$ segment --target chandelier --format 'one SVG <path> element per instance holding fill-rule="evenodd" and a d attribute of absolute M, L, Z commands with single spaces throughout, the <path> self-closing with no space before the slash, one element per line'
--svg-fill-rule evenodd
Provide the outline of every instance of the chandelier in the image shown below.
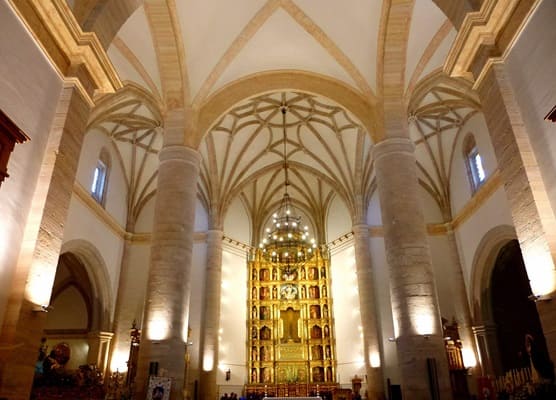
<path fill-rule="evenodd" d="M 296 215 L 288 190 L 289 183 L 288 176 L 287 142 L 286 133 L 286 120 L 287 106 L 283 102 L 280 108 L 282 115 L 284 158 L 283 163 L 285 180 L 284 183 L 284 194 L 278 209 L 272 216 L 272 225 L 266 228 L 266 233 L 259 246 L 262 251 L 263 258 L 272 264 L 277 265 L 281 270 L 286 279 L 291 279 L 299 266 L 311 259 L 315 254 L 317 246 L 315 239 L 310 237 L 308 226 L 303 226 L 300 216 Z"/>

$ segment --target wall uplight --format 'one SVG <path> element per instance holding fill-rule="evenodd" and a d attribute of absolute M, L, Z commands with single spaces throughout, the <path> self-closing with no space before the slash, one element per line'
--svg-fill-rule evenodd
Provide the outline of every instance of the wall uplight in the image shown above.
<path fill-rule="evenodd" d="M 372 368 L 376 368 L 380 367 L 381 363 L 380 360 L 380 356 L 378 352 L 372 352 L 370 355 L 369 359 L 370 361 L 370 365 Z"/>

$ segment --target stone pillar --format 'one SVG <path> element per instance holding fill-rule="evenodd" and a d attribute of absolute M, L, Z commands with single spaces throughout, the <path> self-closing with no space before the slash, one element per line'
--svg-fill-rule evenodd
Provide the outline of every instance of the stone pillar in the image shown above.
<path fill-rule="evenodd" d="M 137 304 L 142 304 L 144 295 L 142 290 L 137 290 L 137 273 L 130 261 L 130 257 L 132 242 L 130 238 L 126 237 L 122 254 L 117 298 L 114 315 L 114 322 L 113 326 L 114 334 L 110 351 L 109 366 L 110 372 L 120 371 L 124 371 L 128 368 L 127 363 L 129 359 L 131 341 L 130 332 L 134 321 L 140 322 L 143 308 Z M 127 229 L 128 232 L 133 232 L 133 227 L 128 224 Z"/>
<path fill-rule="evenodd" d="M 447 267 L 451 268 L 451 282 L 453 290 L 452 295 L 452 302 L 454 306 L 456 321 L 458 324 L 458 329 L 464 352 L 472 352 L 478 366 L 478 354 L 475 339 L 472 330 L 472 322 L 469 302 L 458 249 L 454 232 L 450 227 L 446 236 L 450 250 L 450 261 Z M 479 367 L 478 374 L 481 372 Z M 452 316 L 445 316 L 449 318 Z"/>
<path fill-rule="evenodd" d="M 137 399 L 145 399 L 148 382 L 149 368 L 151 362 L 158 363 L 158 372 L 172 378 L 171 400 L 183 400 L 186 345 L 190 294 L 194 223 L 200 156 L 196 150 L 180 145 L 169 145 L 161 149 L 154 218 L 150 265 L 145 304 L 145 313 L 142 326 L 142 334 L 136 379 L 136 387 Z"/>
<path fill-rule="evenodd" d="M 414 147 L 409 138 L 388 138 L 374 146 L 373 155 L 383 223 L 386 254 L 390 272 L 390 288 L 399 365 L 401 370 L 404 398 L 415 400 L 427 400 L 433 397 L 430 391 L 438 389 L 438 399 L 451 399 L 451 391 L 437 298 L 422 206 L 420 201 Z M 429 386 L 429 380 L 435 381 L 438 385 Z"/>
<path fill-rule="evenodd" d="M 89 349 L 87 359 L 87 363 L 96 365 L 98 370 L 106 377 L 106 373 L 110 344 L 114 333 L 108 332 L 102 332 L 90 332 L 87 337 L 88 341 Z"/>
<path fill-rule="evenodd" d="M 493 145 L 513 220 L 533 294 L 543 300 L 555 297 L 556 281 L 555 261 L 556 257 L 556 221 L 533 149 L 508 78 L 502 64 L 495 64 L 487 72 L 478 89 L 486 121 Z M 556 360 L 556 308 L 553 301 L 538 301 L 537 306 L 551 360 Z"/>
<path fill-rule="evenodd" d="M 368 225 L 364 224 L 353 225 L 355 254 L 361 317 L 363 330 L 364 348 L 364 356 L 367 378 L 367 390 L 369 400 L 379 400 L 384 398 L 384 382 L 381 364 L 380 339 L 378 334 L 377 309 L 375 295 L 373 273 L 369 244 L 370 237 Z M 370 365 L 378 362 L 378 365 Z"/>
<path fill-rule="evenodd" d="M 223 232 L 220 230 L 209 230 L 207 233 L 207 259 L 205 283 L 205 297 L 204 312 L 201 336 L 201 347 L 202 351 L 201 358 L 201 375 L 200 398 L 207 399 L 216 399 L 218 392 L 217 384 L 218 362 L 218 335 L 219 331 L 222 264 L 222 246 Z"/>
<path fill-rule="evenodd" d="M 60 95 L 55 117 L 50 132 L 24 235 L 0 337 L 0 398 L 5 397 L 11 400 L 25 400 L 29 399 L 34 373 L 34 368 L 46 318 L 46 312 L 40 312 L 42 306 L 48 307 L 62 243 L 64 227 L 69 207 L 83 139 L 90 108 L 82 93 L 71 84 L 65 84 Z"/>
<path fill-rule="evenodd" d="M 489 323 L 483 325 L 473 326 L 472 329 L 478 345 L 481 364 L 483 371 L 483 375 L 498 376 L 502 375 L 503 373 L 500 363 L 501 358 L 499 352 L 496 325 Z"/>

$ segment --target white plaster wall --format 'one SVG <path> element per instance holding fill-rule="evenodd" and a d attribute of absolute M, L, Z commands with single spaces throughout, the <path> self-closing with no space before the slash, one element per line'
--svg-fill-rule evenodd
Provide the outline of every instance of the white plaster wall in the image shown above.
<path fill-rule="evenodd" d="M 134 305 L 135 313 L 133 318 L 137 321 L 138 326 L 142 326 L 142 322 L 146 292 L 150 260 L 151 242 L 139 242 L 137 243 L 133 243 L 129 248 L 129 266 L 128 268 L 131 279 L 128 279 L 127 284 L 130 285 L 129 298 L 121 300 L 129 304 Z M 129 322 L 129 327 L 133 319 L 131 321 L 127 321 L 123 323 Z"/>
<path fill-rule="evenodd" d="M 96 247 L 102 257 L 110 279 L 110 287 L 114 307 L 117 294 L 123 248 L 124 243 L 123 238 L 114 232 L 91 212 L 89 208 L 82 203 L 75 195 L 71 200 L 67 220 L 64 231 L 64 242 L 76 239 L 86 240 Z M 110 312 L 113 316 L 114 309 Z"/>
<path fill-rule="evenodd" d="M 514 226 L 509 209 L 506 196 L 503 187 L 500 187 L 478 210 L 458 227 L 455 232 L 460 253 L 460 259 L 462 263 L 465 282 L 471 282 L 472 272 L 472 264 L 478 246 L 482 239 L 489 230 L 500 225 L 509 225 Z M 469 284 L 467 288 L 469 299 L 471 289 Z"/>
<path fill-rule="evenodd" d="M 471 187 L 467 173 L 462 147 L 465 138 L 468 133 L 472 133 L 482 160 L 487 181 L 497 168 L 497 161 L 483 114 L 479 113 L 471 118 L 463 127 L 455 143 L 454 156 L 451 168 L 450 184 L 452 207 L 452 215 L 455 217 L 462 209 L 471 198 Z"/>
<path fill-rule="evenodd" d="M 382 219 L 380 203 L 378 192 L 375 190 L 371 197 L 368 207 L 367 224 L 371 226 L 374 225 L 378 225 L 378 226 L 382 225 Z"/>
<path fill-rule="evenodd" d="M 388 340 L 395 337 L 390 296 L 390 276 L 387 263 L 383 237 L 371 237 L 370 242 L 370 248 L 374 279 L 375 298 L 377 299 L 378 305 L 379 336 L 381 341 L 382 352 L 381 353 L 384 379 L 390 379 L 391 384 L 400 384 L 400 372 L 398 367 L 396 343 Z"/>
<path fill-rule="evenodd" d="M 237 196 L 232 202 L 226 213 L 224 221 L 224 231 L 227 236 L 233 239 L 247 244 L 250 243 L 251 230 L 250 227 L 250 220 L 242 203 Z"/>
<path fill-rule="evenodd" d="M 428 239 L 431 255 L 434 277 L 437 290 L 441 316 L 451 321 L 455 315 L 455 311 L 453 299 L 453 294 L 456 289 L 453 283 L 453 279 L 452 272 L 454 268 L 452 264 L 448 237 L 443 234 L 438 236 L 429 236 Z"/>
<path fill-rule="evenodd" d="M 423 212 L 424 218 L 426 223 L 442 223 L 443 219 L 442 214 L 437 202 L 435 200 L 421 185 L 419 185 L 420 199 L 423 208 Z"/>
<path fill-rule="evenodd" d="M 126 203 L 127 189 L 124 172 L 119 161 L 110 139 L 103 132 L 96 130 L 91 130 L 85 135 L 82 150 L 80 155 L 78 169 L 76 179 L 89 193 L 93 180 L 94 172 L 102 147 L 109 151 L 111 164 L 106 192 L 105 210 L 125 229 L 127 218 L 127 205 Z"/>
<path fill-rule="evenodd" d="M 2 184 L 0 190 L 0 319 L 2 322 L 16 264 L 24 229 L 43 156 L 50 128 L 62 86 L 62 82 L 56 73 L 19 20 L 6 1 L 0 1 L 0 54 L 2 55 L 0 65 L 0 108 L 32 139 L 24 144 L 16 145 L 8 165 L 9 176 Z"/>
<path fill-rule="evenodd" d="M 247 315 L 247 263 L 246 256 L 238 252 L 224 249 L 222 259 L 221 315 L 220 320 L 220 333 L 219 362 L 217 380 L 217 385 L 242 385 L 247 383 L 246 348 L 246 327 L 245 323 Z M 225 372 L 228 368 L 232 372 L 230 381 L 225 382 Z"/>
<path fill-rule="evenodd" d="M 45 329 L 87 329 L 88 327 L 89 314 L 83 297 L 76 287 L 71 285 L 58 295 L 51 304 L 53 309 L 48 313 L 45 325 Z"/>
<path fill-rule="evenodd" d="M 556 69 L 556 30 L 554 26 L 556 19 L 556 2 L 552 0 L 544 0 L 537 9 L 526 27 L 519 37 L 507 60 L 506 69 L 524 121 L 549 197 L 553 209 L 556 210 L 556 124 L 543 119 L 556 104 L 556 81 L 553 76 Z"/>
<path fill-rule="evenodd" d="M 345 204 L 339 196 L 336 196 L 331 203 L 328 212 L 326 231 L 326 241 L 329 242 L 351 231 L 352 229 L 352 220 L 348 209 Z"/>
<path fill-rule="evenodd" d="M 203 314 L 204 298 L 205 280 L 206 258 L 206 242 L 194 243 L 193 252 L 191 278 L 191 290 L 189 314 L 189 326 L 191 330 L 191 335 L 188 340 L 193 344 L 189 348 L 191 357 L 190 358 L 189 384 L 190 392 L 192 394 L 195 380 L 199 380 L 201 366 L 199 354 L 200 350 L 200 333 Z"/>
<path fill-rule="evenodd" d="M 331 295 L 333 299 L 332 316 L 334 320 L 334 328 L 336 340 L 337 380 L 342 386 L 349 386 L 354 375 L 365 376 L 361 318 L 355 261 L 355 254 L 353 245 L 331 255 Z"/>

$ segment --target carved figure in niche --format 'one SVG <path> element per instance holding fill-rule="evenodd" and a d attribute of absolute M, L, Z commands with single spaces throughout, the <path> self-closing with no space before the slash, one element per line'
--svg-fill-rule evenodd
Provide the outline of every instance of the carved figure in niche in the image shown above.
<path fill-rule="evenodd" d="M 280 312 L 280 317 L 282 321 L 283 327 L 283 335 L 281 339 L 281 343 L 292 342 L 299 342 L 300 338 L 298 332 L 298 326 L 299 316 L 300 312 L 295 310 L 290 306 L 287 310 Z"/>
<path fill-rule="evenodd" d="M 267 383 L 271 381 L 270 370 L 269 368 L 262 368 L 263 383 Z"/>
<path fill-rule="evenodd" d="M 308 275 L 310 280 L 318 279 L 317 278 L 317 272 L 316 268 L 312 267 L 310 268 L 309 269 L 309 275 Z"/>
<path fill-rule="evenodd" d="M 314 367 L 313 370 L 313 381 L 316 382 L 322 382 L 323 380 L 323 372 L 322 367 Z"/>
<path fill-rule="evenodd" d="M 328 307 L 329 306 L 325 305 L 323 307 L 323 312 L 324 318 L 328 318 L 329 314 L 328 316 Z"/>
<path fill-rule="evenodd" d="M 301 289 L 301 298 L 306 298 L 306 290 L 305 286 L 302 286 Z"/>
<path fill-rule="evenodd" d="M 318 338 L 322 338 L 322 331 L 320 327 L 316 325 L 314 325 L 311 329 L 311 338 L 318 339 Z"/>
<path fill-rule="evenodd" d="M 257 383 L 257 372 L 256 368 L 253 368 L 251 372 L 251 379 L 252 383 Z"/>
<path fill-rule="evenodd" d="M 260 274 L 260 280 L 263 281 L 268 281 L 269 279 L 269 273 L 268 269 L 261 269 Z"/>
<path fill-rule="evenodd" d="M 257 288 L 255 287 L 253 287 L 252 292 L 252 298 L 253 300 L 257 298 Z"/>
<path fill-rule="evenodd" d="M 309 289 L 309 297 L 313 299 L 318 298 L 319 298 L 319 290 L 318 286 L 310 286 Z"/>
<path fill-rule="evenodd" d="M 334 380 L 332 378 L 332 371 L 331 367 L 327 367 L 326 372 L 326 380 L 330 382 L 330 381 Z"/>
<path fill-rule="evenodd" d="M 287 300 L 292 300 L 297 299 L 298 295 L 298 287 L 292 284 L 286 284 L 281 286 L 280 293 L 281 298 Z"/>
<path fill-rule="evenodd" d="M 321 360 L 322 358 L 322 347 L 318 345 L 314 345 L 316 346 L 312 346 L 311 350 L 312 354 L 312 359 L 315 360 Z"/>
<path fill-rule="evenodd" d="M 261 287 L 260 290 L 260 299 L 263 300 L 269 299 L 270 295 L 269 292 L 269 288 L 267 287 Z"/>
<path fill-rule="evenodd" d="M 305 279 L 305 269 L 306 268 L 302 267 L 300 272 L 301 278 L 301 279 Z"/>
<path fill-rule="evenodd" d="M 253 306 L 252 309 L 252 317 L 253 319 L 257 319 L 257 310 L 256 306 Z"/>
<path fill-rule="evenodd" d="M 256 269 L 253 269 L 252 272 L 252 280 L 256 280 L 257 278 L 257 273 Z"/>
<path fill-rule="evenodd" d="M 268 352 L 266 348 L 266 346 L 262 346 L 261 345 L 260 350 L 261 361 L 268 361 Z"/>
<path fill-rule="evenodd" d="M 273 299 L 277 299 L 277 286 L 273 286 L 272 293 L 273 293 L 272 297 Z"/>
<path fill-rule="evenodd" d="M 311 305 L 310 308 L 310 316 L 312 319 L 316 319 L 320 318 L 320 306 L 316 305 Z"/>
<path fill-rule="evenodd" d="M 327 345 L 325 349 L 325 354 L 327 359 L 330 359 L 331 357 L 331 349 L 330 345 Z"/>
<path fill-rule="evenodd" d="M 257 348 L 258 347 L 254 346 L 252 348 L 252 357 L 251 355 L 252 361 L 257 361 L 258 359 L 258 355 Z"/>
<path fill-rule="evenodd" d="M 323 285 L 322 290 L 322 295 L 325 299 L 327 296 L 327 289 L 326 285 Z"/>
<path fill-rule="evenodd" d="M 328 325 L 325 325 L 324 330 L 324 337 L 329 337 L 329 329 Z"/>
<path fill-rule="evenodd" d="M 254 325 L 252 328 L 252 337 L 253 339 L 257 339 L 257 329 Z"/>
<path fill-rule="evenodd" d="M 297 270 L 295 269 L 291 270 L 284 270 L 282 274 L 282 279 L 285 281 L 293 281 L 297 279 Z"/>
<path fill-rule="evenodd" d="M 270 333 L 270 329 L 268 327 L 264 326 L 265 327 L 261 328 L 260 335 L 261 340 L 269 340 L 271 335 Z"/>
<path fill-rule="evenodd" d="M 326 276 L 326 271 L 325 267 L 321 267 L 321 278 L 325 278 Z"/>
<path fill-rule="evenodd" d="M 277 280 L 278 279 L 277 270 L 276 268 L 273 268 L 272 278 L 273 280 Z"/>

